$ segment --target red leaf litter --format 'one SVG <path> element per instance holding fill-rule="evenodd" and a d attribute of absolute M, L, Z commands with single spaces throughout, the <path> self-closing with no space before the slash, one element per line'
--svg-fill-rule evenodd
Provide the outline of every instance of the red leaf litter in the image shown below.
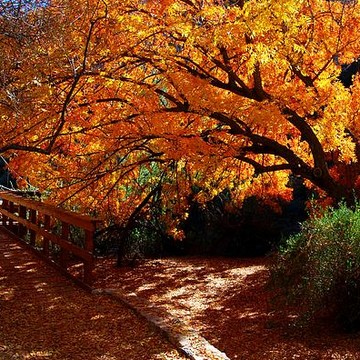
<path fill-rule="evenodd" d="M 0 233 L 0 360 L 151 360 L 186 359 L 156 328 L 121 303 L 108 296 L 92 294 L 80 288 L 59 273 L 52 267 L 44 263 L 17 242 Z"/>
<path fill-rule="evenodd" d="M 146 260 L 135 267 L 121 268 L 115 267 L 115 259 L 98 259 L 96 270 L 97 280 L 94 287 L 105 289 L 120 289 L 125 292 L 132 293 L 151 302 L 161 309 L 165 310 L 191 327 L 231 359 L 257 360 L 322 359 L 360 359 L 360 335 L 340 333 L 325 323 L 320 322 L 309 327 L 294 326 L 295 313 L 293 309 L 284 308 L 275 310 L 272 304 L 272 297 L 267 285 L 272 258 L 238 259 L 222 258 L 180 257 L 155 260 Z"/>

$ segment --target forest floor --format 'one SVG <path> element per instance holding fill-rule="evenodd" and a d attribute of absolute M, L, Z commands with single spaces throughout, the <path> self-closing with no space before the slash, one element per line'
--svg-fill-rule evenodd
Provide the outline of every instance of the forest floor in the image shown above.
<path fill-rule="evenodd" d="M 288 308 L 274 309 L 268 283 L 271 258 L 238 259 L 225 258 L 178 257 L 153 260 L 147 260 L 132 268 L 115 268 L 115 259 L 99 259 L 96 269 L 97 280 L 94 287 L 117 289 L 136 294 L 140 297 L 144 298 L 177 317 L 197 331 L 212 344 L 225 353 L 231 359 L 257 360 L 262 359 L 272 360 L 293 359 L 305 360 L 327 359 L 337 359 L 341 360 L 360 359 L 360 334 L 345 334 L 336 330 L 324 322 L 319 322 L 307 327 L 296 326 L 296 315 L 293 309 Z"/>
<path fill-rule="evenodd" d="M 0 231 L 0 360 L 7 360 L 153 360 L 186 359 L 175 348 L 158 330 L 123 304 L 105 295 L 94 295 L 80 288 L 53 268 L 41 260 L 17 241 Z"/>

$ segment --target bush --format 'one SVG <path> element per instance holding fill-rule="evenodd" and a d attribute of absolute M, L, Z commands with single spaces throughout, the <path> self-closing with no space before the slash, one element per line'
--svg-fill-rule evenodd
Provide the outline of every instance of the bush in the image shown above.
<path fill-rule="evenodd" d="M 145 219 L 141 219 L 135 222 L 133 227 L 127 231 L 119 225 L 114 224 L 96 234 L 94 241 L 95 243 L 95 251 L 97 255 L 102 256 L 114 255 L 116 254 L 122 259 L 119 259 L 119 264 L 123 259 L 125 264 L 129 260 L 145 258 L 154 258 L 164 256 L 166 253 L 166 246 L 169 239 L 160 225 L 151 223 Z"/>
<path fill-rule="evenodd" d="M 324 314 L 350 332 L 360 330 L 360 207 L 357 203 L 353 210 L 341 204 L 337 209 L 329 208 L 322 213 L 303 223 L 301 232 L 289 238 L 280 250 L 278 260 L 272 271 L 272 285 L 281 290 L 281 296 L 289 302 L 301 305 L 302 319 L 310 320 Z"/>

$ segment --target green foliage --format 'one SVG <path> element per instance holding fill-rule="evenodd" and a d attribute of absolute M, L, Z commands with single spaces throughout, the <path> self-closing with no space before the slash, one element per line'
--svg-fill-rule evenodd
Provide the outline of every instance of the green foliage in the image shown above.
<path fill-rule="evenodd" d="M 161 257 L 164 252 L 165 232 L 159 228 L 154 226 L 148 222 L 143 219 L 141 221 L 137 222 L 136 226 L 129 232 L 128 236 L 123 239 L 122 255 L 125 260 L 137 258 L 148 258 Z"/>
<path fill-rule="evenodd" d="M 360 330 L 360 205 L 358 204 L 352 209 L 348 208 L 344 203 L 337 208 L 330 208 L 303 223 L 301 232 L 290 237 L 281 248 L 278 261 L 272 272 L 272 285 L 281 290 L 281 294 L 289 302 L 300 306 L 303 314 L 302 319 L 310 320 L 322 315 L 326 315 L 349 331 Z"/>
<path fill-rule="evenodd" d="M 241 208 L 232 207 L 230 192 L 225 190 L 213 199 L 202 206 L 193 200 L 189 209 L 189 216 L 181 225 L 185 235 L 184 240 L 179 240 L 172 237 L 166 232 L 166 224 L 160 216 L 163 210 L 161 201 L 153 201 L 148 213 L 140 214 L 130 228 L 125 231 L 124 227 L 114 224 L 97 234 L 95 238 L 95 245 L 97 254 L 102 255 L 117 253 L 126 260 L 136 258 L 186 255 L 233 256 L 247 257 L 252 256 L 261 256 L 268 253 L 274 249 L 280 240 L 283 232 L 288 233 L 295 221 L 284 210 L 285 218 L 271 206 L 265 203 L 260 198 L 250 197 L 245 200 Z M 275 199 L 282 210 L 286 209 L 285 204 L 279 199 Z"/>
<path fill-rule="evenodd" d="M 96 234 L 94 239 L 95 245 L 95 252 L 100 256 L 104 256 L 117 253 L 119 265 L 127 265 L 143 258 L 150 258 L 161 257 L 165 255 L 167 251 L 167 247 L 170 240 L 166 234 L 163 225 L 155 215 L 149 219 L 143 215 L 133 224 L 132 228 L 125 230 L 121 225 L 114 224 Z"/>

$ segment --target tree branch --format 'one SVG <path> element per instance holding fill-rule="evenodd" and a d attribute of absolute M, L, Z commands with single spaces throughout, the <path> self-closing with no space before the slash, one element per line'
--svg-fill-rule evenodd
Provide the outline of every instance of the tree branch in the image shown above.
<path fill-rule="evenodd" d="M 273 172 L 287 170 L 292 170 L 292 168 L 289 164 L 285 163 L 279 164 L 270 165 L 266 166 L 259 163 L 258 162 L 243 155 L 239 155 L 234 158 L 247 163 L 252 166 L 253 166 L 255 173 L 255 175 L 260 175 L 258 174 Z"/>

